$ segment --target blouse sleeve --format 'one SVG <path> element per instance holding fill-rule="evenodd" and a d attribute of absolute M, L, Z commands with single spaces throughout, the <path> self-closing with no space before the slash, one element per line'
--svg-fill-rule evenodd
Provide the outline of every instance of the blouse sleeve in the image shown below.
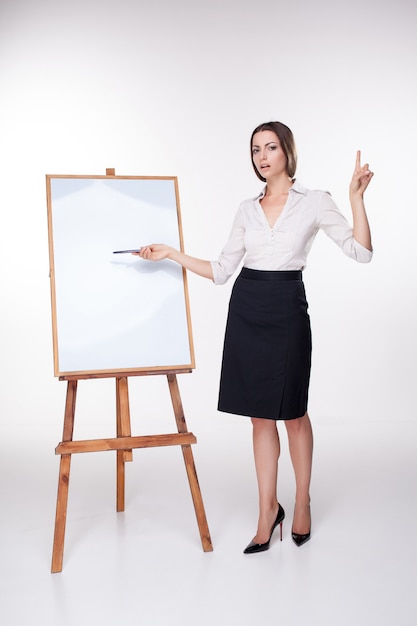
<path fill-rule="evenodd" d="M 225 283 L 235 271 L 245 254 L 244 236 L 245 230 L 244 226 L 243 213 L 240 207 L 235 217 L 228 240 L 220 255 L 216 261 L 210 261 L 213 272 L 213 282 L 220 285 Z"/>
<path fill-rule="evenodd" d="M 323 230 L 342 250 L 347 256 L 361 263 L 367 263 L 371 261 L 373 253 L 354 239 L 353 234 L 353 230 L 342 213 L 340 211 L 328 191 L 323 193 L 319 203 L 318 212 L 319 228 Z"/>

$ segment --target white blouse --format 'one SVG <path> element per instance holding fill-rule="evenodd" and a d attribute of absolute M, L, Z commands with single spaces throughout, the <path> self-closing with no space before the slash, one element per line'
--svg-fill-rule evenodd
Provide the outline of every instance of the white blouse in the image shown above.
<path fill-rule="evenodd" d="M 255 198 L 242 202 L 235 217 L 229 238 L 218 259 L 211 262 L 214 284 L 224 284 L 234 272 L 244 256 L 244 267 L 259 270 L 304 270 L 308 253 L 320 228 L 338 245 L 347 256 L 361 263 L 370 262 L 373 253 L 353 239 L 353 231 L 346 219 L 338 208 L 328 192 L 317 190 L 308 190 L 295 181 L 289 191 L 287 202 L 273 227 L 269 226 L 260 202 L 265 193 L 265 189 Z"/>

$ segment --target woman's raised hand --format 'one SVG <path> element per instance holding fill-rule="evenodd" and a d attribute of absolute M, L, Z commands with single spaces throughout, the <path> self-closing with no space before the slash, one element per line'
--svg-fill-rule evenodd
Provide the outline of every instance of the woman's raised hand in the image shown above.
<path fill-rule="evenodd" d="M 361 153 L 358 149 L 356 156 L 356 160 L 355 167 L 350 185 L 350 194 L 363 196 L 364 193 L 372 178 L 374 174 L 369 168 L 369 164 L 366 163 L 365 165 L 361 166 Z"/>

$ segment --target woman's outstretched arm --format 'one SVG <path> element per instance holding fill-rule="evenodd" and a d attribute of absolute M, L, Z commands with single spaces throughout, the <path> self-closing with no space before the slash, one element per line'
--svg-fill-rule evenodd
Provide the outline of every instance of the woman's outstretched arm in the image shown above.
<path fill-rule="evenodd" d="M 371 235 L 364 204 L 364 193 L 370 182 L 374 173 L 370 171 L 368 163 L 361 167 L 361 152 L 357 151 L 355 167 L 349 189 L 349 194 L 353 218 L 353 236 L 356 241 L 369 250 L 372 250 Z"/>
<path fill-rule="evenodd" d="M 135 254 L 146 260 L 155 261 L 159 261 L 165 259 L 169 259 L 176 262 L 186 269 L 200 276 L 213 280 L 213 273 L 211 263 L 207 260 L 199 259 L 188 255 L 172 247 L 162 244 L 152 244 L 143 247 Z"/>

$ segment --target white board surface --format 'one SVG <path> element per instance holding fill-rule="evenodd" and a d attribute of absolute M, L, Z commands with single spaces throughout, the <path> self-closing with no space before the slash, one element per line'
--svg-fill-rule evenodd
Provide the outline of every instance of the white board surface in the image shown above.
<path fill-rule="evenodd" d="M 194 363 L 187 290 L 185 274 L 180 266 L 168 260 L 155 263 L 143 260 L 130 254 L 113 254 L 117 250 L 137 248 L 150 243 L 162 242 L 182 249 L 182 238 L 177 179 L 173 177 L 115 177 L 55 176 L 47 175 L 48 212 L 55 375 L 63 376 L 75 373 L 91 373 L 161 369 L 194 368 Z"/>

